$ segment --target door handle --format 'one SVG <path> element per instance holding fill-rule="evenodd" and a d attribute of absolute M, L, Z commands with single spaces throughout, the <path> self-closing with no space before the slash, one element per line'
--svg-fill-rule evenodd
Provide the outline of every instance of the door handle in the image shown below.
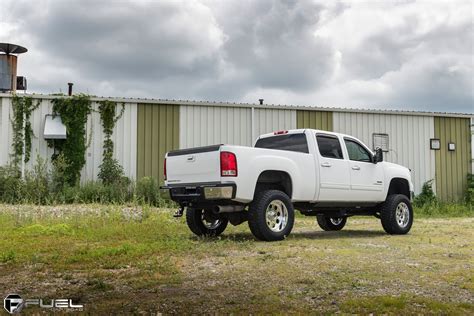
<path fill-rule="evenodd" d="M 352 166 L 352 169 L 355 170 L 360 170 L 360 167 L 358 166 Z"/>
<path fill-rule="evenodd" d="M 328 162 L 324 162 L 320 164 L 322 165 L 320 166 L 325 167 L 331 167 L 331 164 Z"/>

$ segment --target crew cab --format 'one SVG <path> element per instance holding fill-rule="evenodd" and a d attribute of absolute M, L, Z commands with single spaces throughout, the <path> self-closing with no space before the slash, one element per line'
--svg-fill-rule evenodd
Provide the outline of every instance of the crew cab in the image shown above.
<path fill-rule="evenodd" d="M 163 197 L 173 199 L 180 207 L 174 216 L 182 216 L 185 210 L 187 224 L 191 231 L 197 235 L 217 236 L 223 232 L 229 223 L 236 225 L 248 221 L 250 230 L 257 239 L 268 241 L 282 240 L 289 235 L 293 227 L 296 209 L 306 216 L 316 216 L 318 225 L 325 231 L 341 230 L 345 225 L 348 217 L 358 215 L 368 215 L 380 218 L 384 230 L 390 234 L 407 234 L 413 224 L 413 210 L 411 204 L 413 187 L 409 168 L 383 161 L 383 152 L 379 147 L 374 152 L 357 138 L 348 135 L 313 129 L 298 129 L 261 135 L 256 141 L 254 147 L 237 146 L 224 144 L 171 151 L 165 155 L 165 185 L 160 188 Z"/>

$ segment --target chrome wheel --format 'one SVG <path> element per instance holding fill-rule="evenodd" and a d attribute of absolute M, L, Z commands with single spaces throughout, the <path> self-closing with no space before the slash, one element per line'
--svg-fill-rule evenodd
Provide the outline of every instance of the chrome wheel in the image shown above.
<path fill-rule="evenodd" d="M 269 229 L 274 232 L 280 232 L 284 230 L 288 222 L 288 211 L 286 205 L 280 200 L 272 200 L 266 209 L 265 215 L 266 223 Z"/>
<path fill-rule="evenodd" d="M 221 222 L 221 220 L 219 219 L 214 220 L 210 220 L 206 219 L 204 212 L 202 212 L 201 219 L 201 220 L 203 224 L 207 229 L 211 230 L 215 229 L 220 226 Z"/>
<path fill-rule="evenodd" d="M 343 220 L 343 218 L 342 217 L 338 217 L 336 218 L 331 218 L 329 219 L 332 224 L 336 226 L 341 224 Z"/>
<path fill-rule="evenodd" d="M 396 206 L 395 216 L 397 223 L 400 228 L 404 228 L 408 225 L 410 217 L 410 212 L 409 208 L 407 204 L 403 202 L 401 202 Z"/>

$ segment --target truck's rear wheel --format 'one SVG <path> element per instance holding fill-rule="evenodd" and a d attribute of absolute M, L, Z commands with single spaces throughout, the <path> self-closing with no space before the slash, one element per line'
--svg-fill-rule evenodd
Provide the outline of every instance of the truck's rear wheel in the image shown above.
<path fill-rule="evenodd" d="M 212 213 L 212 212 L 200 209 L 187 208 L 186 213 L 186 221 L 188 226 L 193 233 L 199 236 L 217 236 L 221 234 L 226 228 L 228 223 L 227 219 L 219 217 Z"/>
<path fill-rule="evenodd" d="M 266 241 L 272 241 L 281 240 L 290 234 L 294 223 L 294 209 L 290 199 L 284 192 L 277 190 L 266 190 L 258 193 L 249 208 L 249 227 L 254 236 L 258 239 Z"/>
<path fill-rule="evenodd" d="M 321 229 L 325 230 L 326 231 L 336 231 L 340 230 L 345 226 L 347 219 L 346 217 L 329 217 L 321 215 L 317 215 L 317 222 Z"/>
<path fill-rule="evenodd" d="M 390 234 L 405 234 L 409 232 L 411 228 L 413 221 L 413 210 L 409 199 L 405 195 L 399 194 L 393 194 L 388 196 L 386 200 L 383 204 L 380 217 L 382 225 L 385 231 Z"/>

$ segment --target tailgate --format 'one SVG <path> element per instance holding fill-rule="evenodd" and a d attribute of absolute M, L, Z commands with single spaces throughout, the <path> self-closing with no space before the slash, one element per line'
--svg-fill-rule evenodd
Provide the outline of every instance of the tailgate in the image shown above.
<path fill-rule="evenodd" d="M 215 145 L 211 146 L 201 147 L 172 151 L 167 154 L 166 162 L 167 176 L 167 184 L 186 184 L 191 183 L 214 182 L 220 181 L 220 149 L 221 145 Z"/>

